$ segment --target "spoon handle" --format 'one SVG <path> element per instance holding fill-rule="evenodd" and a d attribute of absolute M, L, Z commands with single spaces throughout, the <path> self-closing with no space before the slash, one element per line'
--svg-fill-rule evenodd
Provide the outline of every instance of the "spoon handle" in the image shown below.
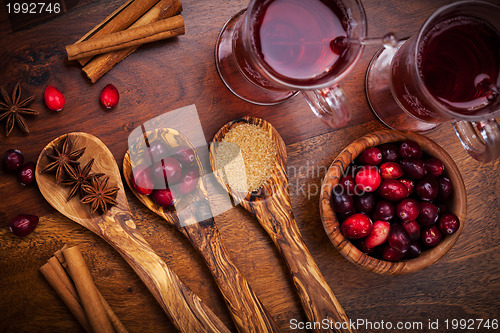
<path fill-rule="evenodd" d="M 138 275 L 168 315 L 170 319 L 181 332 L 189 333 L 196 332 L 230 332 L 227 328 L 199 297 L 191 291 L 152 249 L 146 241 L 139 233 L 129 213 L 124 211 L 118 213 L 113 215 L 104 215 L 98 226 L 97 233 L 119 252 Z"/>
<path fill-rule="evenodd" d="M 239 332 L 280 332 L 279 327 L 267 311 L 252 289 L 247 281 L 233 262 L 228 252 L 221 239 L 219 232 L 214 223 L 213 218 L 199 223 L 189 225 L 179 229 L 186 235 L 193 245 L 203 257 L 207 265 L 210 269 L 217 284 L 228 305 L 228 307 Z"/>
<path fill-rule="evenodd" d="M 280 251 L 291 273 L 294 284 L 297 290 L 306 314 L 310 321 L 322 323 L 327 319 L 329 328 L 315 330 L 319 332 L 356 332 L 349 328 L 349 319 L 347 315 L 324 278 L 303 240 L 293 216 L 291 206 L 274 199 L 252 203 L 252 211 Z M 335 329 L 336 322 L 345 324 L 339 329 Z"/>

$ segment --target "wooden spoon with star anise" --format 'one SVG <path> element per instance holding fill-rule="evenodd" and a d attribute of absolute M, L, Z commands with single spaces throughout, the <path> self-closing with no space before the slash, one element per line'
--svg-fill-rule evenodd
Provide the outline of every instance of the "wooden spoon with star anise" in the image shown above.
<path fill-rule="evenodd" d="M 69 133 L 53 140 L 42 151 L 38 159 L 36 169 L 36 179 L 41 193 L 52 206 L 65 216 L 100 236 L 120 253 L 143 281 L 173 322 L 181 332 L 230 332 L 215 315 L 178 277 L 151 248 L 144 238 L 140 235 L 132 218 L 124 190 L 119 169 L 113 156 L 104 143 L 94 136 L 86 133 Z M 57 185 L 53 175 L 47 172 L 42 172 L 54 159 L 47 156 L 55 152 L 54 147 L 60 147 L 64 145 L 65 140 L 70 140 L 72 149 L 66 150 L 67 155 L 86 147 L 85 154 L 78 159 L 79 165 L 88 165 L 91 159 L 85 156 L 90 156 L 95 160 L 88 169 L 96 173 L 105 173 L 107 176 L 95 177 L 91 180 L 94 190 L 90 191 L 93 199 L 100 200 L 107 190 L 117 188 L 117 192 L 111 194 L 113 199 L 116 204 L 108 206 L 106 210 L 96 208 L 94 212 L 78 200 L 67 200 L 69 187 Z"/>

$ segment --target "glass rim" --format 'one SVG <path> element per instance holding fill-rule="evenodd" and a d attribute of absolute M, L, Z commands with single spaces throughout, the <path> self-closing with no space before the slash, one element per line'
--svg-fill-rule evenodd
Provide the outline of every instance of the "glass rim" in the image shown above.
<path fill-rule="evenodd" d="M 274 82 L 284 87 L 294 90 L 313 90 L 322 89 L 334 86 L 352 71 L 353 67 L 357 64 L 364 50 L 365 46 L 361 45 L 345 70 L 338 74 L 336 77 L 329 81 L 321 84 L 313 85 L 308 85 L 292 84 L 284 81 L 269 71 L 254 52 L 250 37 L 242 39 L 246 48 L 253 51 L 247 53 L 252 59 L 252 64 L 256 66 L 269 78 Z M 361 38 L 365 38 L 367 34 L 367 17 L 363 6 L 360 0 L 351 0 L 354 1 L 358 8 L 361 16 Z M 247 33 L 251 32 L 251 22 L 249 13 L 253 12 L 256 1 L 252 0 L 246 10 L 243 24 L 243 28 Z M 346 9 L 351 8 L 346 6 Z"/>
<path fill-rule="evenodd" d="M 416 77 L 418 81 L 418 86 L 420 86 L 424 95 L 433 107 L 438 110 L 445 110 L 443 112 L 454 119 L 462 120 L 475 121 L 483 120 L 485 119 L 484 115 L 465 115 L 455 111 L 445 106 L 432 95 L 427 88 L 419 72 L 418 57 L 420 47 L 424 38 L 424 33 L 427 33 L 429 26 L 435 24 L 437 17 L 447 11 L 466 5 L 478 6 L 477 5 L 493 8 L 500 13 L 500 6 L 489 2 L 478 0 L 464 0 L 445 5 L 434 11 L 430 17 L 428 17 L 419 30 L 414 47 L 414 54 L 413 54 L 416 72 Z M 500 113 L 500 108 L 494 111 L 491 118 L 497 117 Z"/>

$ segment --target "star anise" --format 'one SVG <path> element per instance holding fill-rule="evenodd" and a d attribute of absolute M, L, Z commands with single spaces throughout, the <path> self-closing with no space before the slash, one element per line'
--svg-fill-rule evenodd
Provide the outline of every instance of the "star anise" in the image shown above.
<path fill-rule="evenodd" d="M 9 136 L 13 129 L 15 124 L 17 123 L 19 128 L 25 133 L 29 133 L 29 129 L 23 115 L 27 115 L 34 116 L 40 114 L 33 109 L 26 107 L 34 100 L 34 96 L 31 96 L 21 101 L 21 87 L 19 83 L 17 83 L 11 97 L 8 94 L 4 88 L 0 87 L 1 94 L 3 99 L 0 103 L 0 121 L 6 119 L 6 136 Z"/>
<path fill-rule="evenodd" d="M 118 204 L 115 199 L 117 193 L 119 189 L 118 187 L 108 187 L 107 182 L 108 184 L 109 177 L 102 178 L 93 178 L 90 185 L 82 185 L 84 192 L 87 193 L 80 201 L 86 204 L 91 204 L 91 211 L 94 212 L 98 209 L 105 213 L 107 212 L 108 208 L 108 204 L 114 205 Z"/>
<path fill-rule="evenodd" d="M 60 184 L 65 177 L 66 173 L 70 174 L 72 166 L 79 165 L 77 161 L 83 154 L 86 148 L 85 147 L 75 151 L 70 150 L 72 145 L 69 137 L 67 134 L 63 141 L 62 149 L 60 150 L 54 145 L 53 150 L 54 154 L 47 153 L 47 157 L 52 160 L 41 172 L 49 172 L 56 171 L 56 184 Z"/>
<path fill-rule="evenodd" d="M 91 159 L 82 170 L 79 165 L 76 165 L 70 169 L 68 173 L 69 179 L 63 180 L 62 185 L 68 186 L 72 186 L 68 196 L 67 201 L 71 200 L 78 192 L 82 198 L 84 194 L 82 186 L 85 185 L 90 185 L 93 178 L 103 177 L 104 173 L 90 173 L 92 166 L 94 162 L 94 159 Z"/>

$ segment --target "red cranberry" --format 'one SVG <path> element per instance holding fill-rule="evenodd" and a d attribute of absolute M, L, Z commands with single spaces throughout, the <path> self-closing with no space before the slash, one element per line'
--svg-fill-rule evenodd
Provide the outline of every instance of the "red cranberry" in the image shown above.
<path fill-rule="evenodd" d="M 349 175 L 344 176 L 340 181 L 340 184 L 343 188 L 346 193 L 352 196 L 353 195 L 355 194 L 355 180 L 353 175 L 347 174 Z"/>
<path fill-rule="evenodd" d="M 415 185 L 414 181 L 404 178 L 402 178 L 398 180 L 400 181 L 407 187 L 409 195 L 411 195 L 414 189 Z"/>
<path fill-rule="evenodd" d="M 424 162 L 420 160 L 411 158 L 413 159 L 405 159 L 400 161 L 400 164 L 404 171 L 407 175 L 409 177 L 416 180 L 421 179 L 426 175 L 427 171 L 426 171 Z"/>
<path fill-rule="evenodd" d="M 390 202 L 384 200 L 380 200 L 382 201 L 377 202 L 373 211 L 372 216 L 374 220 L 378 220 L 389 221 L 393 218 L 396 212 L 394 205 Z"/>
<path fill-rule="evenodd" d="M 427 172 L 433 176 L 438 177 L 443 173 L 444 169 L 444 165 L 439 159 L 432 157 L 425 160 L 424 161 Z"/>
<path fill-rule="evenodd" d="M 358 212 L 362 212 L 368 214 L 372 212 L 375 206 L 375 195 L 372 193 L 365 193 L 365 194 L 358 196 L 355 197 L 355 207 Z"/>
<path fill-rule="evenodd" d="M 414 220 L 409 220 L 411 221 L 406 221 L 402 222 L 402 226 L 406 231 L 410 237 L 411 242 L 412 241 L 417 241 L 420 237 L 421 230 L 420 226 L 418 222 Z"/>
<path fill-rule="evenodd" d="M 423 200 L 426 201 L 433 201 L 437 197 L 439 189 L 439 185 L 437 180 L 435 178 L 428 176 L 418 182 L 415 188 L 418 197 Z"/>
<path fill-rule="evenodd" d="M 371 147 L 363 151 L 359 157 L 359 161 L 363 164 L 370 165 L 378 165 L 382 160 L 382 154 L 380 150 L 376 147 Z"/>
<path fill-rule="evenodd" d="M 422 150 L 420 146 L 417 142 L 410 140 L 405 140 L 400 144 L 399 149 L 399 154 L 403 159 L 410 158 L 414 158 L 419 159 L 421 158 L 423 154 Z"/>
<path fill-rule="evenodd" d="M 175 198 L 173 194 L 170 189 L 155 189 L 151 194 L 151 196 L 155 202 L 159 205 L 164 207 L 168 207 L 173 206 L 175 202 Z"/>
<path fill-rule="evenodd" d="M 151 169 L 147 165 L 143 164 L 136 167 L 133 171 L 132 184 L 134 189 L 139 193 L 143 195 L 147 195 L 151 194 L 154 188 L 154 183 L 152 179 L 151 173 Z"/>
<path fill-rule="evenodd" d="M 172 153 L 173 153 L 172 157 L 179 161 L 180 164 L 185 167 L 191 166 L 195 161 L 195 154 L 193 150 L 193 149 L 187 147 L 181 146 L 179 146 L 174 148 Z"/>
<path fill-rule="evenodd" d="M 399 261 L 404 257 L 405 253 L 403 253 L 397 250 L 392 248 L 388 243 L 384 248 L 382 252 L 382 258 L 387 261 L 395 262 Z"/>
<path fill-rule="evenodd" d="M 65 100 L 64 96 L 62 92 L 56 88 L 50 85 L 46 87 L 44 94 L 44 101 L 46 105 L 50 110 L 55 111 L 61 111 L 63 108 L 65 104 Z"/>
<path fill-rule="evenodd" d="M 374 221 L 371 233 L 365 238 L 365 246 L 368 248 L 374 248 L 386 242 L 387 241 L 391 226 L 389 222 L 383 221 Z"/>
<path fill-rule="evenodd" d="M 460 225 L 459 219 L 458 218 L 455 214 L 451 213 L 445 213 L 440 216 L 440 217 L 438 221 L 439 228 L 442 233 L 450 235 L 454 233 L 459 229 Z"/>
<path fill-rule="evenodd" d="M 431 247 L 432 247 L 438 244 L 442 238 L 442 234 L 437 225 L 433 225 L 431 226 L 423 229 L 422 232 L 421 236 L 421 240 L 426 246 Z"/>
<path fill-rule="evenodd" d="M 381 178 L 379 173 L 377 167 L 373 166 L 365 166 L 360 168 L 356 175 L 355 180 L 356 184 L 360 187 L 361 191 L 366 192 L 372 192 L 376 190 L 379 186 L 381 182 Z"/>
<path fill-rule="evenodd" d="M 12 233 L 17 236 L 22 237 L 26 236 L 32 232 L 36 227 L 38 223 L 39 219 L 38 217 L 34 215 L 25 214 L 21 214 L 14 217 L 9 224 L 9 228 Z"/>
<path fill-rule="evenodd" d="M 159 161 L 154 164 L 152 168 L 152 174 L 154 182 L 160 186 L 166 184 L 173 184 L 179 180 L 181 176 L 181 166 L 179 162 L 173 158 L 167 157 Z"/>
<path fill-rule="evenodd" d="M 160 161 L 160 160 L 169 156 L 169 152 L 170 150 L 168 146 L 165 142 L 158 140 L 156 140 L 149 144 L 148 152 L 152 161 L 155 162 Z"/>
<path fill-rule="evenodd" d="M 110 84 L 107 84 L 102 90 L 100 96 L 100 101 L 103 106 L 108 109 L 110 109 L 114 107 L 118 104 L 119 100 L 119 93 L 117 89 L 114 85 Z"/>
<path fill-rule="evenodd" d="M 416 258 L 421 255 L 422 250 L 421 246 L 419 242 L 412 242 L 407 252 L 406 253 L 405 257 L 410 259 L 415 258 Z"/>
<path fill-rule="evenodd" d="M 410 243 L 410 237 L 406 230 L 402 227 L 400 223 L 393 223 L 390 227 L 388 238 L 388 243 L 390 247 L 398 251 L 403 253 L 407 251 L 409 247 Z"/>
<path fill-rule="evenodd" d="M 332 191 L 331 198 L 331 205 L 334 210 L 339 213 L 345 213 L 349 211 L 353 211 L 354 209 L 354 201 L 352 197 L 348 195 L 344 189 L 340 186 L 336 185 Z"/>
<path fill-rule="evenodd" d="M 22 185 L 29 186 L 31 186 L 35 181 L 35 172 L 36 164 L 32 162 L 28 162 L 23 165 L 19 171 L 17 176 L 19 181 Z"/>
<path fill-rule="evenodd" d="M 190 193 L 197 187 L 199 178 L 199 172 L 197 168 L 193 168 L 182 175 L 178 184 L 176 184 L 174 188 L 176 192 L 177 193 L 181 195 L 185 195 Z"/>
<path fill-rule="evenodd" d="M 397 216 L 400 220 L 405 221 L 414 220 L 418 217 L 420 210 L 419 204 L 416 200 L 411 198 L 407 198 L 398 203 L 396 210 Z"/>
<path fill-rule="evenodd" d="M 439 200 L 444 201 L 448 199 L 451 195 L 453 192 L 453 187 L 451 182 L 449 178 L 444 177 L 440 177 L 438 180 L 439 185 L 438 198 Z"/>
<path fill-rule="evenodd" d="M 398 180 L 388 179 L 384 179 L 381 183 L 377 191 L 380 196 L 385 199 L 392 201 L 399 201 L 407 197 L 408 197 L 408 189 L 403 183 Z"/>
<path fill-rule="evenodd" d="M 438 220 L 439 214 L 438 208 L 433 204 L 429 202 L 420 202 L 420 211 L 419 215 L 417 219 L 419 223 L 423 226 L 429 226 L 433 224 Z"/>
<path fill-rule="evenodd" d="M 380 166 L 380 170 L 381 176 L 384 179 L 395 179 L 399 178 L 404 174 L 403 170 L 399 164 L 394 162 L 385 162 Z"/>
<path fill-rule="evenodd" d="M 349 217 L 342 223 L 341 227 L 341 231 L 344 236 L 350 239 L 359 239 L 365 237 L 371 233 L 373 224 L 371 220 L 365 214 L 361 213 L 357 213 Z"/>
<path fill-rule="evenodd" d="M 2 167 L 4 171 L 12 173 L 16 172 L 23 165 L 24 161 L 24 157 L 22 153 L 18 150 L 13 149 L 9 149 L 4 153 L 2 161 Z"/>
<path fill-rule="evenodd" d="M 382 156 L 382 162 L 396 162 L 399 160 L 398 147 L 395 143 L 386 143 L 379 146 L 377 147 L 380 149 Z"/>

